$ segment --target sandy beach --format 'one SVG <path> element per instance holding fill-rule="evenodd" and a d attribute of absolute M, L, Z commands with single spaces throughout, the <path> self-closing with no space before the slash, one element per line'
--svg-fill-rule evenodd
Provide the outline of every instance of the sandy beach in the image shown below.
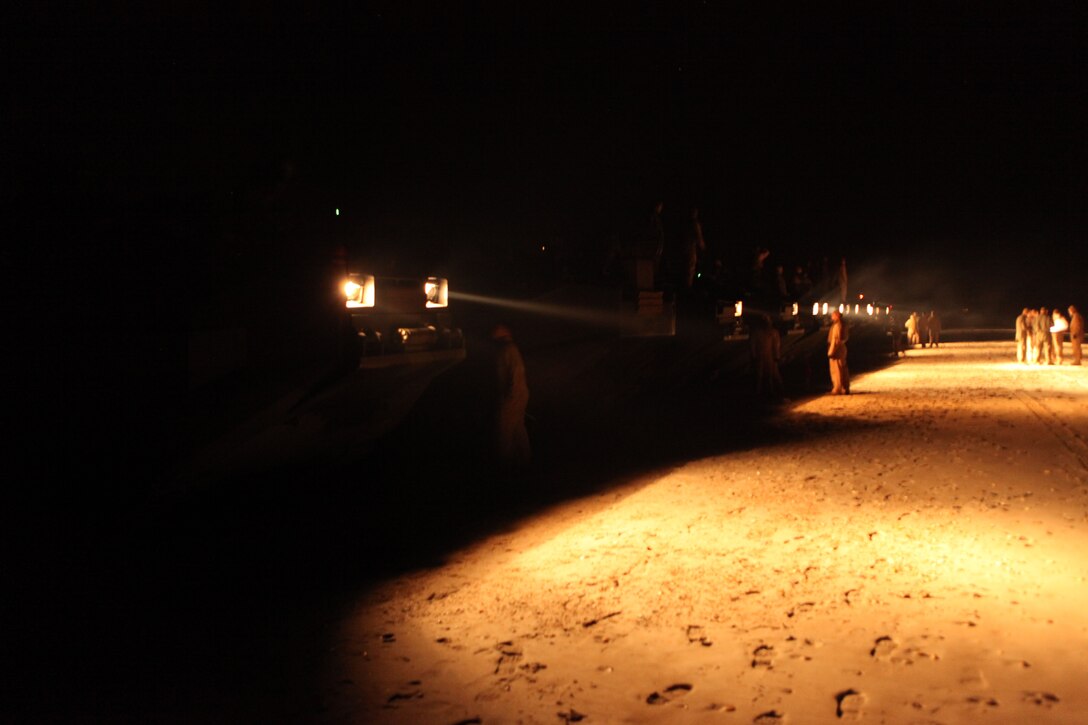
<path fill-rule="evenodd" d="M 442 565 L 397 576 L 370 590 L 341 622 L 321 690 L 323 720 L 362 723 L 478 723 L 633 722 L 815 723 L 846 721 L 902 723 L 1074 723 L 1088 720 L 1088 606 L 1088 368 L 1019 366 L 1011 342 L 961 343 L 917 351 L 883 369 L 854 378 L 851 396 L 823 396 L 784 407 L 775 420 L 776 442 L 614 481 L 600 492 L 538 512 L 449 556 Z"/>

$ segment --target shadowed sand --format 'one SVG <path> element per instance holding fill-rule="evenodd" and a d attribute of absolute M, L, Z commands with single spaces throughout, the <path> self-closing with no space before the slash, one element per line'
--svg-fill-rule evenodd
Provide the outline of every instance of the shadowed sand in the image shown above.
<path fill-rule="evenodd" d="M 885 369 L 856 377 L 851 397 L 817 397 L 781 411 L 774 444 L 696 460 L 620 482 L 606 491 L 556 505 L 452 554 L 443 565 L 397 576 L 368 592 L 342 620 L 322 682 L 319 720 L 346 722 L 757 722 L 1084 722 L 1088 708 L 1082 673 L 1088 670 L 1088 610 L 1084 606 L 1088 567 L 1088 369 L 1017 366 L 1012 343 L 957 343 L 919 351 Z"/>

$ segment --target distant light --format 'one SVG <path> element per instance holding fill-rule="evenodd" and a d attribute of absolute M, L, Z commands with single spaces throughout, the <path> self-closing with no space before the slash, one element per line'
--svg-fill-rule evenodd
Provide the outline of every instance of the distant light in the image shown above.
<path fill-rule="evenodd" d="M 544 251 L 546 251 L 546 245 L 541 245 L 540 249 L 541 249 L 542 253 Z"/>
<path fill-rule="evenodd" d="M 872 316 L 874 311 L 874 308 L 872 304 L 867 304 L 866 310 L 868 315 Z"/>
<path fill-rule="evenodd" d="M 795 303 L 792 304 L 791 311 L 791 315 L 796 317 L 799 313 L 799 304 L 795 302 Z"/>
<path fill-rule="evenodd" d="M 337 208 L 335 210 L 335 215 L 338 216 L 340 215 L 340 210 L 341 209 Z"/>
<path fill-rule="evenodd" d="M 859 300 L 862 299 L 864 299 L 864 294 L 859 294 L 858 296 Z"/>
<path fill-rule="evenodd" d="M 734 317 L 741 317 L 743 314 L 743 301 L 736 301 L 734 307 Z"/>
<path fill-rule="evenodd" d="M 701 278 L 701 273 L 697 273 L 696 276 L 696 278 Z"/>
<path fill-rule="evenodd" d="M 814 302 L 813 304 L 812 315 L 817 317 L 820 313 L 819 312 L 820 307 L 818 302 Z"/>

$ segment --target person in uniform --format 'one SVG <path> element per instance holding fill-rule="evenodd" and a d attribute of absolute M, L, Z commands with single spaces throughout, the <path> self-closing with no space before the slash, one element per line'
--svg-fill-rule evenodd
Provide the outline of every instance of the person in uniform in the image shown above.
<path fill-rule="evenodd" d="M 931 310 L 927 319 L 928 340 L 930 347 L 935 347 L 939 346 L 940 335 L 941 331 L 941 321 L 935 310 Z"/>
<path fill-rule="evenodd" d="M 1027 362 L 1034 365 L 1037 361 L 1037 338 L 1035 332 L 1035 324 L 1038 313 L 1035 309 L 1029 308 L 1026 321 L 1027 341 Z"/>
<path fill-rule="evenodd" d="M 750 349 L 752 361 L 756 375 L 756 391 L 758 395 L 774 400 L 782 400 L 784 396 L 784 385 L 779 366 L 781 355 L 781 336 L 767 313 L 759 312 L 748 317 Z"/>
<path fill-rule="evenodd" d="M 1068 311 L 1070 316 L 1069 321 L 1069 334 L 1071 345 L 1072 359 L 1071 364 L 1078 366 L 1082 364 L 1082 345 L 1084 337 L 1084 319 L 1075 306 L 1070 305 Z"/>
<path fill-rule="evenodd" d="M 1052 342 L 1050 333 L 1051 317 L 1046 307 L 1041 307 L 1036 313 L 1034 322 L 1033 337 L 1036 353 L 1035 362 L 1039 364 L 1052 364 Z"/>
<path fill-rule="evenodd" d="M 911 312 L 904 325 L 907 335 L 907 339 L 908 345 L 913 346 L 920 343 L 918 323 L 919 319 L 916 312 Z"/>
<path fill-rule="evenodd" d="M 495 427 L 495 437 L 496 452 L 500 463 L 510 468 L 522 468 L 530 462 L 531 450 L 525 422 L 526 412 L 529 395 L 523 359 L 509 329 L 500 323 L 494 327 L 491 334 L 495 347 L 494 369 L 497 399 Z"/>
<path fill-rule="evenodd" d="M 918 340 L 922 347 L 926 348 L 929 338 L 928 319 L 924 312 L 920 315 L 918 315 L 916 323 Z"/>
<path fill-rule="evenodd" d="M 1021 314 L 1016 317 L 1015 324 L 1015 338 L 1017 346 L 1017 362 L 1022 363 L 1029 362 L 1028 349 L 1031 343 L 1031 336 L 1029 326 L 1029 312 L 1028 308 L 1023 308 Z"/>
<path fill-rule="evenodd" d="M 897 359 L 901 354 L 905 356 L 905 352 L 902 347 L 902 332 L 899 330 L 897 320 L 894 313 L 889 312 L 886 319 L 887 331 L 891 338 L 891 349 L 892 353 Z"/>
<path fill-rule="evenodd" d="M 1052 344 L 1052 360 L 1054 364 L 1061 365 L 1063 362 L 1063 348 L 1064 340 L 1068 326 L 1068 322 L 1059 309 L 1055 308 L 1052 312 L 1052 324 L 1050 329 Z"/>
<path fill-rule="evenodd" d="M 832 322 L 828 335 L 828 353 L 829 367 L 832 384 L 831 395 L 850 394 L 849 371 L 847 365 L 847 350 L 848 330 L 840 312 L 836 310 L 831 313 Z"/>

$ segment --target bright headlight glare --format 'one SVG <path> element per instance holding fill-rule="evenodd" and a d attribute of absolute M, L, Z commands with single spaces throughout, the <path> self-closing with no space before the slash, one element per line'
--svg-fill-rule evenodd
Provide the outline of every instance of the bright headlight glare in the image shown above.
<path fill-rule="evenodd" d="M 346 308 L 373 307 L 375 303 L 375 290 L 374 277 L 370 275 L 352 275 L 352 277 L 344 282 L 342 289 L 346 299 Z"/>
<path fill-rule="evenodd" d="M 448 280 L 444 278 L 429 277 L 424 284 L 424 290 L 426 298 L 426 307 L 431 308 L 443 308 L 448 307 Z"/>

